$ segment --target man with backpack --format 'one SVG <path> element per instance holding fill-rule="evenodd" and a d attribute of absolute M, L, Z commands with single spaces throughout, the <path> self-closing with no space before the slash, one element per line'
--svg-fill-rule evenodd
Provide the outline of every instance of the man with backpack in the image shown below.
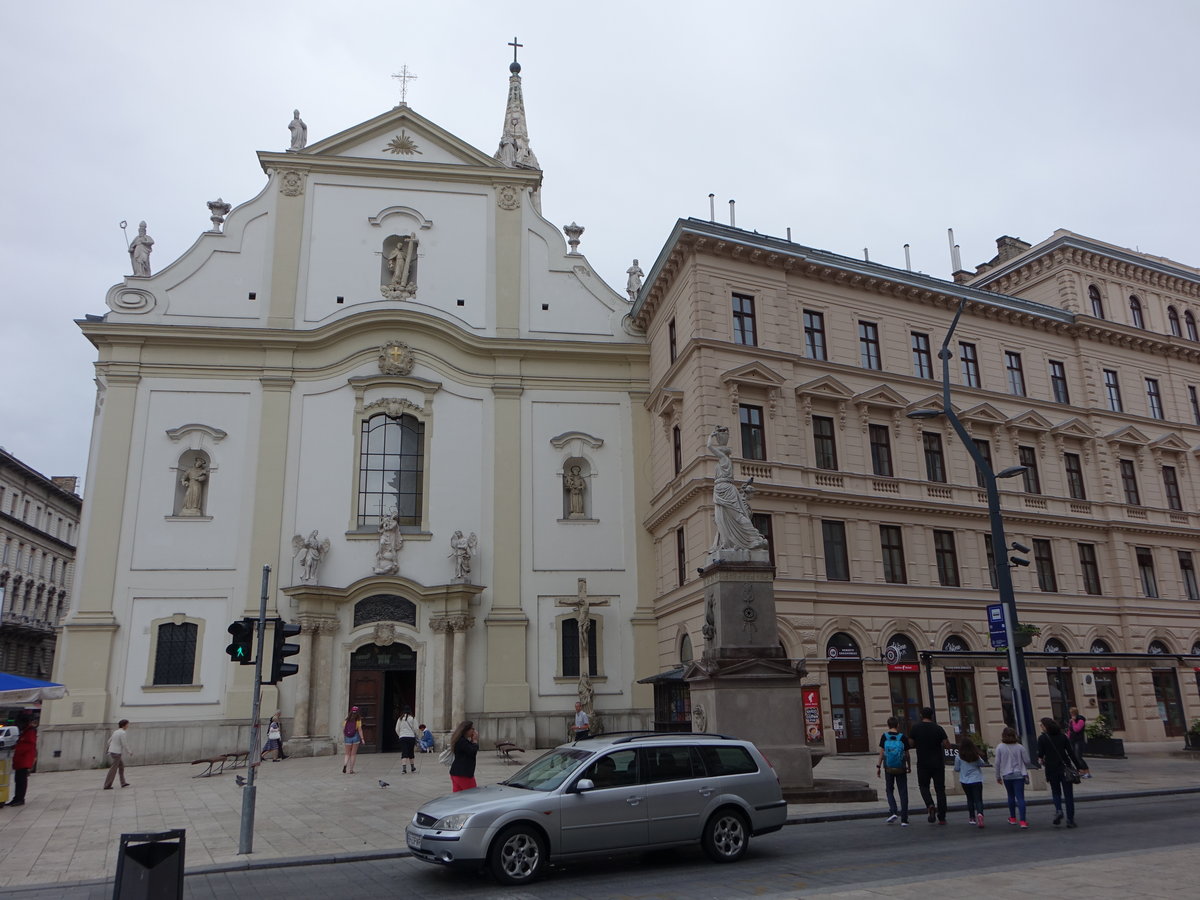
<path fill-rule="evenodd" d="M 890 717 L 887 721 L 888 730 L 882 735 L 879 744 L 879 762 L 877 766 L 877 776 L 884 776 L 890 816 L 885 820 L 886 824 L 895 824 L 898 819 L 902 827 L 908 827 L 908 775 L 911 769 L 908 753 L 908 741 L 898 730 L 899 723 L 897 717 Z M 898 811 L 895 794 L 898 788 L 900 804 Z"/>

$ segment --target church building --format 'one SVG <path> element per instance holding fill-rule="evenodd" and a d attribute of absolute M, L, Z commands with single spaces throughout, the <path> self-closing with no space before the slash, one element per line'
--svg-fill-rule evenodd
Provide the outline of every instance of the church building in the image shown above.
<path fill-rule="evenodd" d="M 648 725 L 653 695 L 636 677 L 658 668 L 651 584 L 639 581 L 636 560 L 650 545 L 641 522 L 650 506 L 637 471 L 651 453 L 647 422 L 648 348 L 629 322 L 630 301 L 612 290 L 540 210 L 542 173 L 527 132 L 519 64 L 513 61 L 499 151 L 486 154 L 402 104 L 312 145 L 297 112 L 289 150 L 257 154 L 268 181 L 260 195 L 239 206 L 212 203 L 213 225 L 180 258 L 157 269 L 145 226 L 130 251 L 135 273 L 107 292 L 108 313 L 78 323 L 97 350 L 97 396 L 76 592 L 62 631 L 55 678 L 69 686 L 70 697 L 51 705 L 43 735 L 45 768 L 72 768 L 103 759 L 106 733 L 122 717 L 137 724 L 140 762 L 181 761 L 246 745 L 255 670 L 226 656 L 229 623 L 258 612 L 264 566 L 270 566 L 267 615 L 300 624 L 298 674 L 264 690 L 263 719 L 281 709 L 290 753 L 330 753 L 352 705 L 363 713 L 367 751 L 394 749 L 393 720 L 406 707 L 438 733 L 471 716 L 483 738 L 543 746 L 563 740 L 581 693 L 610 730 Z"/>

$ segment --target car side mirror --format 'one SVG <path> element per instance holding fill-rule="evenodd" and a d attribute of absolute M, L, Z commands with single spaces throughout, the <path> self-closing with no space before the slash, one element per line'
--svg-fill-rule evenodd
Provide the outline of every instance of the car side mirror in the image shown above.
<path fill-rule="evenodd" d="M 578 792 L 584 792 L 593 790 L 595 787 L 594 783 L 591 779 L 581 778 L 575 785 L 575 790 Z"/>

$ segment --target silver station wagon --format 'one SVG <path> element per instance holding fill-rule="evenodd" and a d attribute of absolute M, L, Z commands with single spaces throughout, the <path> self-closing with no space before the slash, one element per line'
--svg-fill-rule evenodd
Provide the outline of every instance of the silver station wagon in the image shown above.
<path fill-rule="evenodd" d="M 751 742 L 710 734 L 640 732 L 602 736 L 559 746 L 525 766 L 505 782 L 440 797 L 421 806 L 406 830 L 407 845 L 416 858 L 435 864 L 489 869 L 501 884 L 523 884 L 538 878 L 549 861 L 639 851 L 699 843 L 716 862 L 734 862 L 746 854 L 751 836 L 780 830 L 786 820 L 786 806 L 775 770 Z"/>

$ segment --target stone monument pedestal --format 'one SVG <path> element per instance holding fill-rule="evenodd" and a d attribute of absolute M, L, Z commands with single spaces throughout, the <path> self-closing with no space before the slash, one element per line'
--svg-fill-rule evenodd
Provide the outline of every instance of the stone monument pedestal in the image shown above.
<path fill-rule="evenodd" d="M 701 658 L 689 666 L 684 677 L 690 689 L 693 731 L 719 733 L 753 741 L 776 769 L 785 797 L 813 787 L 813 753 L 806 745 L 801 686 L 807 671 L 803 660 L 787 659 L 778 639 L 773 591 L 774 569 L 765 550 L 725 551 L 701 572 L 705 587 L 705 637 L 708 644 Z"/>

